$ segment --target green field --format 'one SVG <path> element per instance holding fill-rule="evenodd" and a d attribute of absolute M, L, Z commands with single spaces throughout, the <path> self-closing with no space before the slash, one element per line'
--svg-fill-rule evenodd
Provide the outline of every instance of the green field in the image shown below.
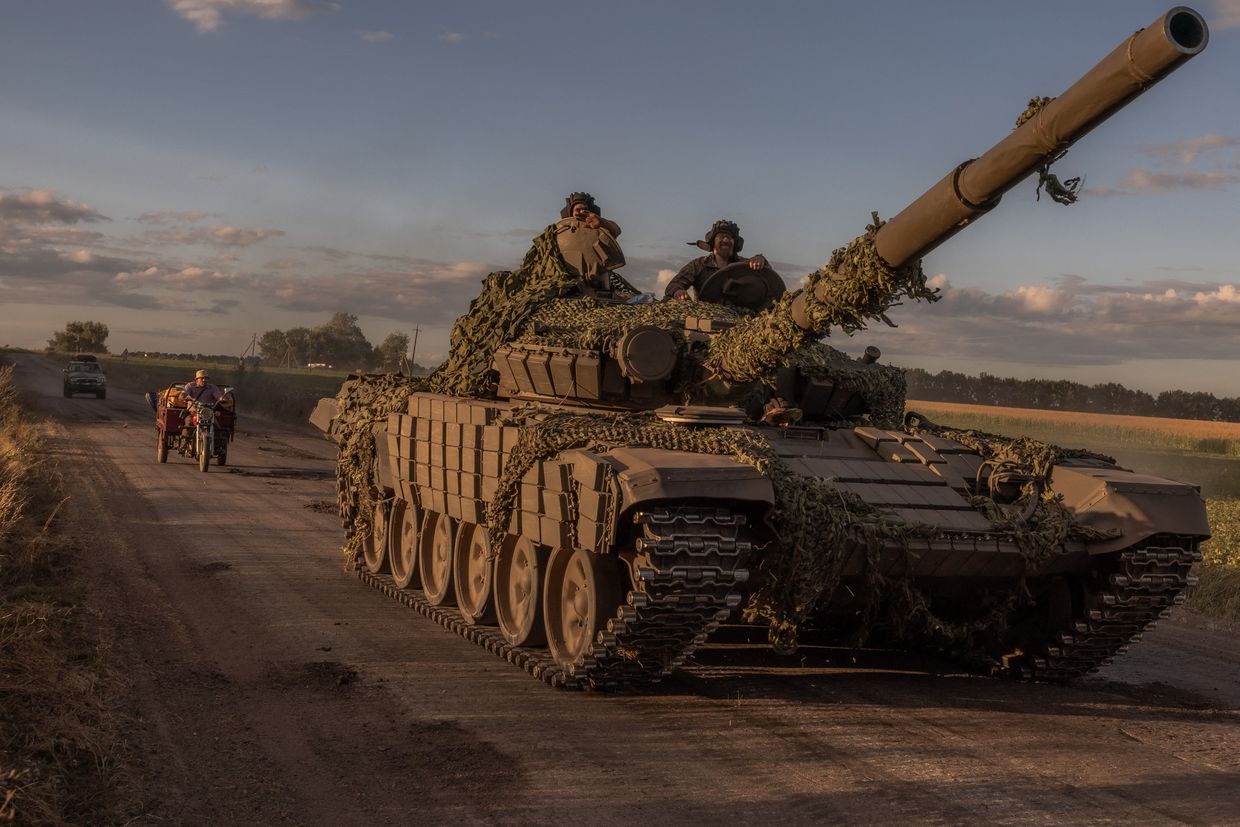
<path fill-rule="evenodd" d="M 243 418 L 246 412 L 289 423 L 305 424 L 318 399 L 335 395 L 347 374 L 341 371 L 314 370 L 283 368 L 247 368 L 241 371 L 236 364 L 217 364 L 201 362 L 130 357 L 124 360 L 116 356 L 102 356 L 100 360 L 108 377 L 110 386 L 137 392 L 160 390 L 173 383 L 183 384 L 192 380 L 197 369 L 207 369 L 215 385 L 235 387 L 239 413 Z"/>

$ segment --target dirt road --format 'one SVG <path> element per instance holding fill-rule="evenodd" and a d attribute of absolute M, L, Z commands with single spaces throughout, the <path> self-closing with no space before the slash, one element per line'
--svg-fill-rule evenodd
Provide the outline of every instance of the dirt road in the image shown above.
<path fill-rule="evenodd" d="M 142 824 L 360 824 L 501 823 L 1196 824 L 1240 823 L 1240 649 L 1235 638 L 1173 617 L 1107 672 L 1076 687 L 1028 686 L 962 675 L 943 662 L 909 654 L 820 650 L 784 661 L 741 648 L 704 650 L 698 664 L 648 695 L 607 696 L 553 690 L 341 572 L 339 520 L 320 508 L 334 499 L 332 445 L 313 434 L 247 419 L 241 400 L 241 432 L 224 467 L 202 474 L 184 457 L 156 464 L 151 411 L 138 395 L 112 389 L 107 400 L 61 398 L 59 367 L 29 356 L 19 363 L 17 378 L 64 426 L 54 447 L 71 477 L 70 530 L 80 541 L 100 622 L 115 635 L 115 659 L 130 677 L 150 803 Z"/>

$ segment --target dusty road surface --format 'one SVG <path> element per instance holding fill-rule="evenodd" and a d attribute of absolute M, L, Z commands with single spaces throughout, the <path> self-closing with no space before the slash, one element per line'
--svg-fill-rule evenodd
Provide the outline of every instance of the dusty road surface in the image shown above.
<path fill-rule="evenodd" d="M 156 464 L 151 412 L 138 395 L 112 390 L 107 400 L 61 398 L 58 366 L 30 356 L 19 362 L 18 380 L 64 427 L 53 447 L 71 477 L 70 528 L 86 553 L 92 600 L 115 640 L 114 656 L 131 679 L 135 735 L 147 757 L 143 785 L 150 799 L 140 824 L 392 824 L 475 823 L 1240 824 L 1240 649 L 1235 638 L 1183 620 L 1169 620 L 1109 671 L 1076 687 L 1028 686 L 963 675 L 941 662 L 908 654 L 819 650 L 788 661 L 720 648 L 704 650 L 697 665 L 647 695 L 610 696 L 553 690 L 341 571 L 339 519 L 320 508 L 333 500 L 332 445 L 313 434 L 248 419 L 241 401 L 241 431 L 225 467 L 202 474 L 184 457 Z"/>

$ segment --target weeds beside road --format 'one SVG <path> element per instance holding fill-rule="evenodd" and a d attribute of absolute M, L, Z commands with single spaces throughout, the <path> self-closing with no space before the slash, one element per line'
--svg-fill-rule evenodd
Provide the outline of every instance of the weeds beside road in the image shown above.
<path fill-rule="evenodd" d="M 108 665 L 106 648 L 95 635 L 95 622 L 87 616 L 72 576 L 75 551 L 57 531 L 57 517 L 65 498 L 59 473 L 44 450 L 43 427 L 29 419 L 19 403 L 10 366 L 0 367 L 0 822 L 13 821 L 22 824 L 97 824 L 124 821 L 130 787 L 123 760 L 123 726 L 110 705 L 118 678 Z"/>

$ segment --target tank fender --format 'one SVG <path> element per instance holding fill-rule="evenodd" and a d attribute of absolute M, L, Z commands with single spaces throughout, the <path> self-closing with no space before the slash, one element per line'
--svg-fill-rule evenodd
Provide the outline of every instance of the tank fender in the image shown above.
<path fill-rule="evenodd" d="M 718 499 L 731 502 L 740 501 L 769 506 L 775 501 L 771 482 L 753 468 L 730 457 L 648 448 L 625 447 L 601 451 L 574 448 L 560 455 L 556 461 L 570 468 L 576 494 L 576 540 L 580 547 L 606 553 L 618 540 L 620 515 L 640 504 L 653 501 Z"/>
<path fill-rule="evenodd" d="M 753 502 L 773 506 L 774 493 L 771 481 L 752 466 L 728 456 L 684 452 L 652 448 L 624 447 L 611 449 L 602 455 L 615 472 L 621 512 L 645 502 L 664 500 L 691 500 L 712 499 Z"/>
<path fill-rule="evenodd" d="M 1210 535 L 1204 502 L 1196 486 L 1133 472 L 1111 466 L 1099 467 L 1059 464 L 1053 470 L 1052 489 L 1063 496 L 1063 503 L 1081 525 L 1104 533 L 1108 538 L 1088 543 L 1090 553 L 1107 553 L 1127 548 L 1156 534 L 1172 534 L 1205 539 Z"/>
<path fill-rule="evenodd" d="M 388 431 L 386 421 L 373 424 L 372 429 L 375 447 L 375 463 L 376 481 L 380 489 L 396 490 L 398 488 L 393 468 L 393 457 L 389 449 Z"/>
<path fill-rule="evenodd" d="M 333 431 L 334 421 L 339 413 L 339 406 L 335 397 L 326 397 L 319 400 L 314 410 L 309 417 L 309 422 L 326 436 L 330 438 L 334 436 Z"/>

